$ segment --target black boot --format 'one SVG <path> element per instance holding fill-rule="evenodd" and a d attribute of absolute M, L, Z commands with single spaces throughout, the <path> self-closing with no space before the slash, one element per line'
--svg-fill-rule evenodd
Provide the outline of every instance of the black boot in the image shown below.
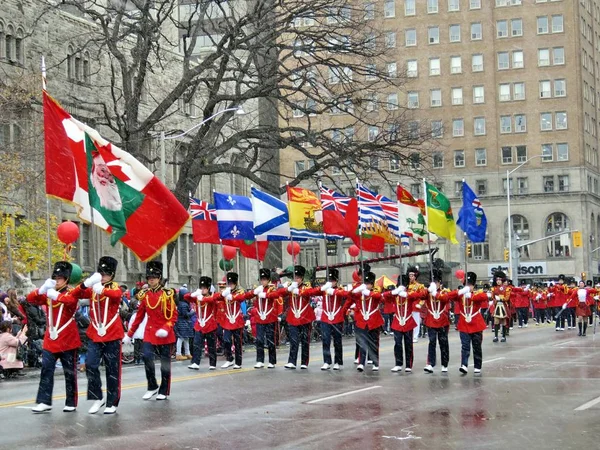
<path fill-rule="evenodd" d="M 508 333 L 506 332 L 508 331 L 507 329 L 508 327 L 503 325 L 502 328 L 502 335 L 501 342 L 506 342 L 506 337 Z"/>
<path fill-rule="evenodd" d="M 582 336 L 586 337 L 586 332 L 588 324 L 587 321 L 584 321 L 583 324 L 583 331 Z"/>
<path fill-rule="evenodd" d="M 582 322 L 578 323 L 578 327 L 579 331 L 578 336 L 582 336 L 582 323 L 580 323 Z"/>
<path fill-rule="evenodd" d="M 493 342 L 498 342 L 498 334 L 500 325 L 496 324 L 495 326 L 494 324 L 494 332 L 495 338 L 494 336 Z"/>

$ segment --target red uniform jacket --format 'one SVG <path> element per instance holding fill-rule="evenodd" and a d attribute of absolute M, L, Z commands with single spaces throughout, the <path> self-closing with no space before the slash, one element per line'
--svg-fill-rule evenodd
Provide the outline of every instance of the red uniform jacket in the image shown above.
<path fill-rule="evenodd" d="M 345 318 L 344 304 L 350 293 L 339 287 L 334 288 L 334 295 L 323 295 L 321 322 L 331 324 L 343 323 Z"/>
<path fill-rule="evenodd" d="M 288 308 L 286 316 L 286 320 L 289 325 L 296 326 L 312 323 L 315 319 L 315 314 L 311 304 L 311 297 L 317 295 L 321 295 L 320 288 L 311 288 L 309 283 L 305 283 L 299 287 L 299 294 L 293 294 L 288 292 Z"/>
<path fill-rule="evenodd" d="M 428 312 L 425 318 L 425 326 L 429 328 L 441 328 L 449 326 L 449 318 L 447 310 L 447 305 L 449 301 L 449 290 L 445 289 L 437 292 L 435 296 L 434 296 L 429 293 L 428 298 L 425 302 L 425 306 Z"/>
<path fill-rule="evenodd" d="M 236 330 L 244 326 L 244 320 L 241 309 L 240 303 L 253 297 L 253 292 L 246 292 L 242 289 L 237 289 L 231 293 L 233 299 L 227 300 L 222 297 L 218 300 L 217 306 L 219 311 L 218 316 L 218 323 L 223 329 L 232 330 Z"/>
<path fill-rule="evenodd" d="M 75 323 L 74 316 L 78 308 L 78 300 L 70 294 L 70 290 L 66 287 L 61 290 L 57 300 L 51 301 L 45 294 L 40 294 L 37 289 L 29 293 L 27 297 L 27 302 L 38 305 L 48 305 L 52 302 L 52 309 L 53 327 L 54 331 L 51 338 L 49 322 L 43 340 L 43 349 L 53 353 L 58 353 L 76 349 L 81 346 L 81 342 L 76 322 Z"/>
<path fill-rule="evenodd" d="M 549 292 L 553 294 L 548 301 L 548 307 L 560 307 L 566 302 L 569 293 L 569 289 L 567 285 L 563 283 L 564 284 L 557 284 L 549 289 Z"/>
<path fill-rule="evenodd" d="M 121 340 L 124 336 L 124 331 L 122 323 L 120 319 L 120 307 L 122 299 L 122 293 L 117 283 L 113 282 L 109 282 L 103 285 L 104 289 L 100 296 L 96 295 L 91 287 L 87 289 L 82 283 L 71 291 L 71 295 L 78 299 L 90 299 L 90 325 L 87 330 L 87 336 L 94 342 L 107 342 L 115 340 Z"/>
<path fill-rule="evenodd" d="M 594 304 L 593 296 L 597 294 L 595 289 L 589 289 L 585 288 L 581 289 L 577 288 L 578 289 L 572 289 L 569 296 L 568 307 L 575 307 L 577 316 L 589 317 L 591 315 L 591 311 L 590 307 Z"/>
<path fill-rule="evenodd" d="M 363 297 L 361 293 L 355 294 L 349 293 L 350 295 L 344 306 L 344 310 L 348 310 L 353 305 L 355 305 L 354 314 L 354 321 L 357 327 L 366 330 L 373 330 L 382 327 L 384 323 L 383 317 L 380 311 L 379 305 L 383 298 L 381 293 L 374 289 L 368 297 Z"/>
<path fill-rule="evenodd" d="M 127 334 L 131 338 L 142 322 L 145 315 L 149 316 L 145 328 L 143 341 L 155 345 L 160 345 L 171 344 L 176 341 L 176 337 L 173 328 L 177 320 L 178 313 L 174 298 L 175 293 L 173 289 L 159 287 L 155 289 L 145 289 L 140 291 L 136 296 L 140 302 L 134 323 L 130 327 Z M 161 329 L 167 330 L 168 334 L 165 338 L 156 337 L 156 332 Z"/>
<path fill-rule="evenodd" d="M 511 292 L 514 293 L 514 308 L 528 308 L 530 304 L 529 301 L 529 289 L 526 288 L 514 287 Z"/>
<path fill-rule="evenodd" d="M 394 314 L 391 329 L 402 332 L 407 332 L 416 328 L 417 324 L 412 315 L 412 311 L 419 311 L 422 306 L 420 305 L 421 299 L 421 294 L 415 295 L 408 294 L 407 297 L 402 297 L 398 295 L 394 295 L 390 292 L 383 293 L 383 298 L 385 302 L 390 303 L 394 306 Z"/>
<path fill-rule="evenodd" d="M 191 297 L 191 293 L 189 293 L 184 295 L 184 300 L 189 302 L 191 308 L 196 315 L 196 321 L 194 324 L 194 330 L 203 333 L 209 333 L 217 329 L 218 324 L 217 319 L 218 312 L 217 305 L 217 301 L 222 298 L 221 293 L 215 293 L 211 295 L 197 297 L 195 298 Z"/>
<path fill-rule="evenodd" d="M 283 288 L 277 289 L 276 285 L 271 284 L 270 283 L 264 291 L 266 298 L 260 298 L 254 295 L 253 306 L 257 314 L 255 322 L 258 324 L 269 324 L 278 322 L 278 316 L 282 313 L 283 297 L 288 293 L 287 289 Z"/>
<path fill-rule="evenodd" d="M 533 303 L 534 309 L 546 309 L 547 294 L 544 291 L 540 290 L 532 290 L 534 291 L 530 291 L 531 297 L 531 299 Z M 538 297 L 539 294 L 539 299 Z"/>
<path fill-rule="evenodd" d="M 461 318 L 458 323 L 458 330 L 469 334 L 479 332 L 485 330 L 487 326 L 482 316 L 480 311 L 483 306 L 486 305 L 489 299 L 488 294 L 481 290 L 476 292 L 472 292 L 470 297 L 468 299 L 458 295 L 458 291 L 453 291 L 448 294 L 448 297 L 459 304 Z"/>

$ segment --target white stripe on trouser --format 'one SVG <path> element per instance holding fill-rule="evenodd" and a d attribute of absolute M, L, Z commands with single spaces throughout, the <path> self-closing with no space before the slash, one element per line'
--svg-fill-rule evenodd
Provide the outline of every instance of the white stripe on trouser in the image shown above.
<path fill-rule="evenodd" d="M 419 334 L 420 329 L 421 317 L 420 312 L 412 312 L 412 316 L 415 321 L 417 325 L 413 332 L 413 338 L 417 337 Z"/>

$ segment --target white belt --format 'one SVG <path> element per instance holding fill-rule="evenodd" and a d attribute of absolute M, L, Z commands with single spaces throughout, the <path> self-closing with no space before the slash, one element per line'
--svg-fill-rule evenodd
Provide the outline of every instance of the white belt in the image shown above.
<path fill-rule="evenodd" d="M 330 296 L 326 296 L 325 307 L 326 309 L 322 312 L 324 312 L 329 321 L 333 321 L 335 317 L 341 310 L 341 306 L 339 307 L 335 310 L 333 312 L 328 309 L 327 308 L 328 304 L 327 300 Z M 336 303 L 334 299 L 334 301 L 334 306 Z"/>
<path fill-rule="evenodd" d="M 271 307 L 268 311 L 264 311 L 261 301 L 260 297 L 258 300 L 258 314 L 260 319 L 264 321 L 273 310 L 274 306 Z M 268 303 L 268 299 L 265 299 L 265 308 Z"/>
<path fill-rule="evenodd" d="M 237 319 L 240 315 L 240 311 L 239 309 L 235 315 L 232 315 L 228 313 L 227 312 L 226 316 L 231 324 L 234 324 Z"/>
<path fill-rule="evenodd" d="M 59 328 L 56 327 L 58 326 L 50 326 L 49 329 L 49 335 L 50 339 L 54 341 L 58 338 L 60 333 L 73 321 L 73 316 L 71 316 L 71 317 L 64 325 Z M 59 324 L 60 322 L 64 306 L 64 304 L 60 304 L 59 311 L 57 317 L 56 323 Z"/>
<path fill-rule="evenodd" d="M 204 317 L 199 319 L 199 321 L 200 327 L 204 327 L 209 320 L 213 317 L 213 316 L 212 312 L 208 317 Z"/>
<path fill-rule="evenodd" d="M 99 336 L 105 336 L 107 332 L 107 329 L 111 327 L 120 315 L 117 311 L 107 325 L 104 325 L 104 323 L 98 323 L 98 327 L 94 321 L 92 321 L 92 325 L 96 330 L 97 331 Z"/>
<path fill-rule="evenodd" d="M 298 309 L 294 304 L 294 297 L 292 297 L 292 305 L 291 309 L 293 313 L 295 318 L 300 318 L 302 314 L 307 309 L 309 305 L 307 301 L 307 303 L 302 309 Z"/>
<path fill-rule="evenodd" d="M 462 313 L 461 314 L 465 319 L 467 323 L 470 323 L 475 316 L 480 313 L 480 310 L 476 311 L 478 312 L 466 314 Z"/>

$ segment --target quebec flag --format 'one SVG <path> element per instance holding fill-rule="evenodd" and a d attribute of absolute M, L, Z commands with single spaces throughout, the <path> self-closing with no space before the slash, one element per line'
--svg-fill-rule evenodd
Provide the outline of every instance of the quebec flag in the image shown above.
<path fill-rule="evenodd" d="M 251 189 L 253 209 L 254 231 L 256 240 L 261 241 L 283 241 L 290 240 L 290 229 L 288 208 L 286 203 L 275 197 L 252 187 Z"/>
<path fill-rule="evenodd" d="M 253 222 L 253 211 L 251 199 L 248 197 L 214 192 L 214 198 L 220 239 L 255 240 Z"/>
<path fill-rule="evenodd" d="M 463 181 L 463 204 L 459 212 L 457 223 L 460 227 L 467 235 L 468 239 L 474 242 L 485 242 L 486 238 L 487 222 L 486 216 L 481 204 L 476 195 L 468 185 L 467 183 Z"/>

